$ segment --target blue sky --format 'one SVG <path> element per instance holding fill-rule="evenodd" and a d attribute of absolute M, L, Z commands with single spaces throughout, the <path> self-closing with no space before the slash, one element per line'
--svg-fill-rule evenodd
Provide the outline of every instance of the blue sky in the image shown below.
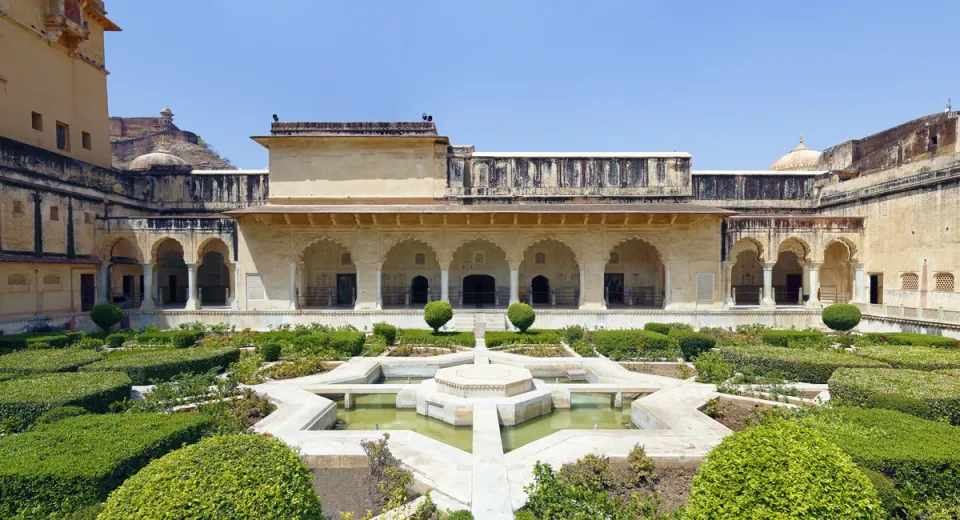
<path fill-rule="evenodd" d="M 930 1 L 912 4 L 892 0 L 728 1 L 468 1 L 168 0 L 163 2 L 109 0 L 109 16 L 125 30 L 106 36 L 111 116 L 156 115 L 165 104 L 173 108 L 179 127 L 196 132 L 241 168 L 262 168 L 268 154 L 248 136 L 267 134 L 273 112 L 288 121 L 417 121 L 424 110 L 433 115 L 440 134 L 483 151 L 686 151 L 692 153 L 694 169 L 763 169 L 794 146 L 801 132 L 808 146 L 820 149 L 943 109 L 948 96 L 960 107 L 960 55 L 955 37 L 960 1 Z"/>

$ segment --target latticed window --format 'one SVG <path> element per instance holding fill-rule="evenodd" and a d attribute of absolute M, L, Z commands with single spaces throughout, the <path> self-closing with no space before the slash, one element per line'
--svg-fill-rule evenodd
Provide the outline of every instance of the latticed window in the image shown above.
<path fill-rule="evenodd" d="M 954 277 L 952 273 L 936 273 L 934 276 L 935 285 L 934 283 L 935 291 L 940 292 L 954 292 Z"/>
<path fill-rule="evenodd" d="M 919 279 L 917 273 L 903 273 L 901 276 L 901 290 L 910 290 L 915 291 L 919 289 Z"/>
<path fill-rule="evenodd" d="M 24 291 L 28 290 L 28 281 L 26 276 L 22 274 L 13 274 L 8 276 L 7 283 L 11 291 Z"/>
<path fill-rule="evenodd" d="M 343 253 L 341 256 L 341 265 L 349 265 L 353 262 L 352 261 L 350 253 Z"/>
<path fill-rule="evenodd" d="M 415 265 L 425 265 L 425 254 L 423 253 L 417 253 L 415 256 Z"/>
<path fill-rule="evenodd" d="M 541 253 L 536 253 L 535 258 L 535 264 L 538 265 L 544 265 L 546 262 L 546 257 L 544 253 L 540 252 Z"/>
<path fill-rule="evenodd" d="M 620 263 L 620 256 L 618 252 L 611 252 L 609 262 L 610 264 L 619 265 Z"/>

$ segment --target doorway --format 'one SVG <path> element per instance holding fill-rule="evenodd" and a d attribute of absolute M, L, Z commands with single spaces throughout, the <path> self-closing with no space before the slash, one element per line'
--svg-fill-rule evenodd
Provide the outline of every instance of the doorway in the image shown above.
<path fill-rule="evenodd" d="M 495 290 L 495 280 L 493 276 L 487 275 L 469 275 L 464 278 L 462 286 L 463 288 L 463 299 L 464 305 L 474 305 L 478 307 L 485 305 L 494 305 L 496 300 Z"/>
<path fill-rule="evenodd" d="M 337 305 L 341 305 L 345 306 L 354 305 L 355 301 L 356 287 L 356 274 L 350 273 L 352 274 L 336 274 L 337 298 Z"/>
<path fill-rule="evenodd" d="M 534 304 L 550 304 L 550 290 L 549 279 L 541 274 L 532 279 L 531 285 L 533 301 Z"/>
<path fill-rule="evenodd" d="M 168 282 L 168 289 L 167 287 L 168 295 L 168 303 L 177 303 L 177 275 L 169 275 Z"/>
<path fill-rule="evenodd" d="M 608 273 L 604 275 L 604 286 L 608 304 L 624 304 L 624 273 Z"/>
<path fill-rule="evenodd" d="M 81 311 L 84 312 L 91 310 L 96 302 L 96 295 L 95 276 L 92 274 L 80 274 L 80 281 L 81 303 Z"/>
<path fill-rule="evenodd" d="M 786 282 L 785 293 L 778 303 L 789 304 L 798 304 L 800 301 L 800 295 L 802 291 L 802 287 L 803 283 L 802 278 L 802 274 L 786 274 Z"/>
<path fill-rule="evenodd" d="M 415 276 L 411 283 L 411 303 L 416 304 L 424 304 L 428 303 L 429 297 L 429 282 L 427 278 L 423 276 Z"/>
<path fill-rule="evenodd" d="M 870 298 L 870 304 L 883 304 L 883 274 L 869 274 L 870 282 L 869 296 Z"/>

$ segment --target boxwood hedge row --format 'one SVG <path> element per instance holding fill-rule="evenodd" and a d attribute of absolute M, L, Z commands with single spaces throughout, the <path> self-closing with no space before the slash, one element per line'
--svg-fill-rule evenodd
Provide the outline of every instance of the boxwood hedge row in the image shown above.
<path fill-rule="evenodd" d="M 104 501 L 110 492 L 153 459 L 200 439 L 210 425 L 210 419 L 198 415 L 176 414 L 107 414 L 79 416 L 40 426 L 36 430 L 0 439 L 0 517 L 9 518 L 21 513 L 30 519 L 55 512 L 67 512 Z"/>
<path fill-rule="evenodd" d="M 150 332 L 138 334 L 134 339 L 135 344 L 142 346 L 169 346 L 179 348 L 186 348 L 195 346 L 197 341 L 203 338 L 204 334 L 202 331 L 188 330 L 171 330 L 173 331 Z"/>
<path fill-rule="evenodd" d="M 856 463 L 891 478 L 902 488 L 910 489 L 918 493 L 922 499 L 953 497 L 960 485 L 960 428 L 891 410 L 848 407 L 819 408 L 803 418 L 803 422 L 818 431 L 851 456 Z"/>
<path fill-rule="evenodd" d="M 448 346 L 453 345 L 473 348 L 475 344 L 475 337 L 473 332 L 437 332 L 427 329 L 401 329 L 400 334 L 399 345 L 415 345 Z"/>
<path fill-rule="evenodd" d="M 827 383 L 834 371 L 841 367 L 889 367 L 885 363 L 851 354 L 845 351 L 835 350 L 814 350 L 794 349 L 762 345 L 747 345 L 743 346 L 721 347 L 720 352 L 724 360 L 734 365 L 736 369 L 741 370 L 748 367 L 762 373 L 778 373 L 788 380 L 800 382 L 817 383 Z"/>
<path fill-rule="evenodd" d="M 952 376 L 930 372 L 900 369 L 851 369 L 838 369 L 829 380 L 831 399 L 842 405 L 847 405 L 896 410 L 915 416 L 936 420 L 947 419 L 951 424 L 960 425 L 960 380 Z"/>
<path fill-rule="evenodd" d="M 949 350 L 941 348 L 910 346 L 867 346 L 857 348 L 855 353 L 861 356 L 881 361 L 893 367 L 898 368 L 922 370 L 960 369 L 960 350 Z"/>
<path fill-rule="evenodd" d="M 601 354 L 613 360 L 640 359 L 664 359 L 675 360 L 681 356 L 680 349 L 676 341 L 665 335 L 646 330 L 605 330 L 592 333 L 592 340 L 597 351 Z"/>
<path fill-rule="evenodd" d="M 13 419 L 24 425 L 29 425 L 38 417 L 52 408 L 63 406 L 78 406 L 93 412 L 106 412 L 111 403 L 125 399 L 130 396 L 131 380 L 125 374 L 116 372 L 88 373 L 71 372 L 25 376 L 15 379 L 0 382 L 0 421 Z"/>
<path fill-rule="evenodd" d="M 914 333 L 870 333 L 866 334 L 867 341 L 879 344 L 904 345 L 938 347 L 947 348 L 955 348 L 960 347 L 960 342 L 955 339 L 947 337 Z"/>
<path fill-rule="evenodd" d="M 135 385 L 145 385 L 157 381 L 165 381 L 184 373 L 204 373 L 214 368 L 224 369 L 240 358 L 240 352 L 237 348 L 226 347 L 222 348 L 207 348 L 175 349 L 165 348 L 117 351 L 109 353 L 104 360 L 81 367 L 80 371 L 117 371 L 126 373 Z"/>
<path fill-rule="evenodd" d="M 253 435 L 230 435 L 210 438 L 172 453 L 155 461 L 128 480 L 110 496 L 98 520 L 155 520 L 177 518 L 303 520 L 324 518 L 321 505 L 312 487 L 312 476 L 295 451 L 279 440 Z"/>
<path fill-rule="evenodd" d="M 85 336 L 83 332 L 45 332 L 41 333 L 29 333 L 0 336 L 0 355 L 14 351 L 28 349 L 64 348 L 74 343 Z"/>
<path fill-rule="evenodd" d="M 494 348 L 506 345 L 559 345 L 562 341 L 562 337 L 557 331 L 549 330 L 529 330 L 525 332 L 494 331 L 486 332 L 484 337 L 485 343 L 488 348 Z"/>
<path fill-rule="evenodd" d="M 55 350 L 34 350 L 22 351 L 0 356 L 0 372 L 11 374 L 33 374 L 75 371 L 81 366 L 104 359 L 104 355 L 95 351 L 68 349 L 57 349 Z"/>
<path fill-rule="evenodd" d="M 771 345 L 782 347 L 790 347 L 792 341 L 800 341 L 816 339 L 824 336 L 821 332 L 810 330 L 766 330 L 763 334 L 762 338 L 764 343 Z"/>

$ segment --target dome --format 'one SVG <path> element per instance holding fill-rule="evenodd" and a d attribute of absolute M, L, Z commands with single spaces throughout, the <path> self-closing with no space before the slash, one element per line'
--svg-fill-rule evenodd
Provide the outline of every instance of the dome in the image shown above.
<path fill-rule="evenodd" d="M 172 111 L 169 107 L 165 107 L 160 111 L 161 116 L 165 117 L 166 118 L 172 118 L 174 115 Z"/>
<path fill-rule="evenodd" d="M 806 170 L 810 171 L 818 169 L 819 160 L 821 152 L 806 147 L 803 143 L 803 137 L 801 134 L 798 146 L 786 154 L 781 157 L 770 166 L 770 171 L 785 171 Z"/>
<path fill-rule="evenodd" d="M 158 151 L 142 155 L 134 159 L 129 166 L 129 170 L 134 171 L 167 170 L 166 171 L 172 170 L 176 171 L 183 170 L 189 171 L 191 168 L 189 163 L 183 159 L 172 154 L 162 151 Z"/>

